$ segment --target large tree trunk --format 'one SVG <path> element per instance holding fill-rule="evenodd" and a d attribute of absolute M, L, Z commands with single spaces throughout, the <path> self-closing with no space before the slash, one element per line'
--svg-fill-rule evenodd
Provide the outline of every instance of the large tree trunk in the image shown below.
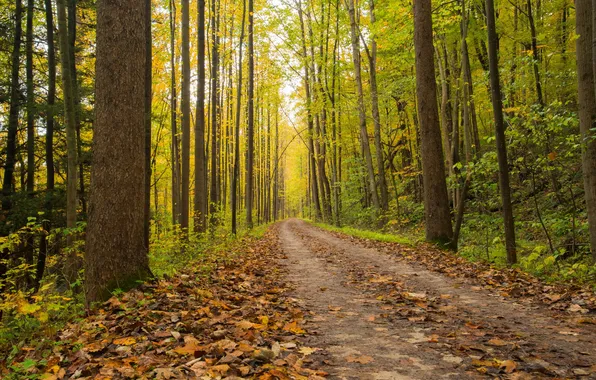
<path fill-rule="evenodd" d="M 254 188 L 253 178 L 254 170 L 254 82 L 254 38 L 253 34 L 254 30 L 254 4 L 253 0 L 248 0 L 248 95 L 248 107 L 247 144 L 247 155 L 246 164 L 247 168 L 246 189 L 246 216 L 247 226 L 250 230 L 253 226 L 252 213 L 253 212 Z"/>
<path fill-rule="evenodd" d="M 595 50 L 592 41 L 596 41 L 596 30 L 594 30 L 593 17 L 596 21 L 596 1 L 576 1 L 576 33 L 578 37 L 576 42 L 578 89 L 579 117 L 582 146 L 582 163 L 585 197 L 587 210 L 592 258 L 596 261 L 596 139 L 594 139 L 594 129 L 596 125 L 596 95 L 595 91 L 596 79 L 596 59 L 594 59 Z"/>
<path fill-rule="evenodd" d="M 445 174 L 445 169 L 441 144 L 441 136 L 436 95 L 436 86 L 433 53 L 433 46 L 431 0 L 415 0 L 414 5 L 414 21 L 415 33 L 414 37 L 416 65 L 416 86 L 418 109 L 418 115 L 420 119 L 421 147 L 426 231 L 426 240 L 449 244 L 452 238 L 452 228 Z"/>
<path fill-rule="evenodd" d="M 368 183 L 368 190 L 371 196 L 373 205 L 378 211 L 380 207 L 377 191 L 372 158 L 370 148 L 366 123 L 366 113 L 364 103 L 364 94 L 361 73 L 361 61 L 360 52 L 359 33 L 356 19 L 355 8 L 355 0 L 348 0 L 348 8 L 350 20 L 350 28 L 351 36 L 352 54 L 354 69 L 354 73 L 357 90 L 359 117 L 360 137 L 362 153 L 366 164 Z"/>
<path fill-rule="evenodd" d="M 194 231 L 198 233 L 205 232 L 206 228 L 207 202 L 207 177 L 205 147 L 205 61 L 205 0 L 198 0 L 198 38 L 197 42 L 198 48 L 197 66 L 198 74 L 197 93 L 196 112 L 195 135 L 195 182 L 194 205 Z"/>
<path fill-rule="evenodd" d="M 243 44 L 245 32 L 246 4 L 246 0 L 244 0 L 241 27 L 241 32 L 239 41 L 238 72 L 238 78 L 236 100 L 234 139 L 234 163 L 230 191 L 232 218 L 232 234 L 237 234 L 238 190 L 238 186 L 240 171 L 240 135 L 241 113 L 242 81 Z"/>
<path fill-rule="evenodd" d="M 181 158 L 182 162 L 181 185 L 181 212 L 180 225 L 182 229 L 188 232 L 189 224 L 190 201 L 189 197 L 190 173 L 190 63 L 189 40 L 189 0 L 182 0 L 182 79 L 181 109 L 182 139 L 182 153 Z"/>
<path fill-rule="evenodd" d="M 147 249 L 144 240 L 144 213 L 145 195 L 144 188 L 145 166 L 144 152 L 145 140 L 145 88 L 144 84 L 146 59 L 145 6 L 144 0 L 122 0 L 117 3 L 101 0 L 97 3 L 97 44 L 94 149 L 94 162 L 91 175 L 91 200 L 85 253 L 86 275 L 85 283 L 87 303 L 104 300 L 109 297 L 113 288 L 127 289 L 150 276 Z"/>
<path fill-rule="evenodd" d="M 2 207 L 3 211 L 8 211 L 12 206 L 10 197 L 14 191 L 13 186 L 14 171 L 16 159 L 16 137 L 18 128 L 20 103 L 19 94 L 19 85 L 20 51 L 22 31 L 22 7 L 21 0 L 16 0 L 15 13 L 15 29 L 12 54 L 11 59 L 11 88 L 9 112 L 9 119 L 6 154 L 6 160 L 4 168 L 4 174 L 2 190 Z"/>
<path fill-rule="evenodd" d="M 507 158 L 507 151 L 505 139 L 505 130 L 502 103 L 502 97 L 500 83 L 500 78 L 498 64 L 498 37 L 496 31 L 496 26 L 493 0 L 486 0 L 487 26 L 488 31 L 489 53 L 489 65 L 490 73 L 491 93 L 495 123 L 495 130 L 499 171 L 499 182 L 503 211 L 507 256 L 507 260 L 509 264 L 513 264 L 517 262 L 513 210 L 511 200 L 511 193 L 509 181 L 509 172 Z"/>

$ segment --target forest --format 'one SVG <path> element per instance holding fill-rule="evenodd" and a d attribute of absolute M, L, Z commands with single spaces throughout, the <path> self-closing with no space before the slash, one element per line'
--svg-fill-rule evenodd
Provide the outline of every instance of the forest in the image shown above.
<path fill-rule="evenodd" d="M 360 270 L 369 270 L 357 252 L 312 231 L 322 231 L 382 251 L 391 247 L 434 271 L 469 277 L 482 270 L 502 293 L 545 294 L 549 305 L 565 302 L 564 310 L 592 316 L 596 303 L 596 1 L 571 0 L 0 0 L 0 358 L 0 378 L 62 378 L 82 376 L 186 378 L 192 366 L 195 375 L 277 378 L 315 378 L 329 375 L 314 364 L 297 367 L 282 352 L 294 350 L 272 339 L 275 334 L 309 335 L 291 300 L 285 307 L 267 297 L 295 281 L 293 270 L 315 277 L 317 259 L 301 268 L 285 262 L 299 242 L 318 258 L 346 253 Z M 197 334 L 174 337 L 182 357 L 190 353 L 197 362 L 155 373 L 157 364 L 125 363 L 137 372 L 101 373 L 113 363 L 87 361 L 75 368 L 80 356 L 57 360 L 56 336 L 95 336 L 62 349 L 74 352 L 87 344 L 100 344 L 88 355 L 114 358 L 115 346 L 136 348 L 141 332 L 103 344 L 89 326 L 97 322 L 116 336 L 106 316 L 124 310 L 128 318 L 141 318 L 131 310 L 149 290 L 157 295 L 178 289 L 172 297 L 184 320 L 189 308 L 212 307 L 217 313 L 204 312 L 207 319 L 239 317 L 224 305 L 240 301 L 231 288 L 243 295 L 249 282 L 266 294 L 258 312 L 246 305 L 230 307 L 254 315 L 229 324 L 266 338 L 241 338 L 213 354 Z M 521 372 L 522 365 L 505 356 L 489 364 L 466 364 L 481 374 Z M 429 296 L 402 296 L 405 304 L 431 303 Z M 372 356 L 353 356 L 350 365 L 370 365 Z M 585 375 L 569 367 L 559 372 L 549 367 L 549 375 Z M 255 349 L 239 364 L 244 339 Z M 320 349 L 303 346 L 301 361 Z M 88 330 L 75 330 L 71 323 L 86 320 Z"/>

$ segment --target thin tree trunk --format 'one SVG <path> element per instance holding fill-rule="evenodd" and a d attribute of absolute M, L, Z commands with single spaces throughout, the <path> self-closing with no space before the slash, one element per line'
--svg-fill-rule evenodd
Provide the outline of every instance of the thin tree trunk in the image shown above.
<path fill-rule="evenodd" d="M 172 219 L 173 225 L 180 223 L 180 180 L 179 149 L 177 125 L 177 99 L 175 43 L 176 27 L 176 12 L 174 0 L 169 0 L 170 26 L 170 52 L 171 78 L 170 95 L 171 149 L 172 181 Z"/>
<path fill-rule="evenodd" d="M 145 245 L 149 250 L 150 238 L 151 198 L 151 182 L 152 178 L 151 161 L 151 146 L 152 140 L 151 136 L 152 116 L 152 29 L 152 7 L 151 0 L 145 0 L 145 23 L 144 27 L 145 33 L 146 52 L 145 57 L 145 102 L 144 106 L 145 112 L 145 145 L 144 149 L 145 161 L 145 208 L 144 223 Z"/>
<path fill-rule="evenodd" d="M 378 101 L 378 93 L 376 75 L 376 66 L 377 44 L 374 35 L 371 38 L 371 46 L 369 60 L 370 83 L 371 91 L 372 113 L 374 124 L 374 133 L 377 165 L 379 176 L 380 200 L 380 206 L 382 211 L 385 212 L 388 210 L 388 191 L 384 167 L 383 149 L 381 143 L 381 126 Z M 375 22 L 374 0 L 369 0 L 370 8 L 370 21 L 373 26 Z"/>
<path fill-rule="evenodd" d="M 55 101 L 56 95 L 56 66 L 54 40 L 54 24 L 53 17 L 52 0 L 45 0 L 46 25 L 47 37 L 48 63 L 48 89 L 47 100 L 46 133 L 45 151 L 46 157 L 46 167 L 47 189 L 51 192 L 54 188 L 55 179 L 54 170 L 53 145 Z"/>
<path fill-rule="evenodd" d="M 6 160 L 4 168 L 4 174 L 2 192 L 2 210 L 10 210 L 12 206 L 10 197 L 14 191 L 13 185 L 14 171 L 16 159 L 16 138 L 19 121 L 20 100 L 19 81 L 20 53 L 22 30 L 22 7 L 21 0 L 15 0 L 15 29 L 13 45 L 13 49 L 11 57 L 11 90 L 9 112 L 9 119 L 6 154 Z"/>
<path fill-rule="evenodd" d="M 380 210 L 380 204 L 377 191 L 372 158 L 370 148 L 366 123 L 366 113 L 364 103 L 364 94 L 361 75 L 361 61 L 360 52 L 359 33 L 357 29 L 357 24 L 355 10 L 355 0 L 348 0 L 348 9 L 350 20 L 351 41 L 355 80 L 357 89 L 359 116 L 360 137 L 362 153 L 366 164 L 368 183 L 368 189 L 370 193 L 374 208 Z"/>
<path fill-rule="evenodd" d="M 36 109 L 34 96 L 33 73 L 33 28 L 34 6 L 34 0 L 28 0 L 27 5 L 26 40 L 26 85 L 27 107 L 27 193 L 33 193 L 35 186 L 35 119 Z"/>
<path fill-rule="evenodd" d="M 243 9 L 241 27 L 241 31 L 238 50 L 239 50 L 238 63 L 238 80 L 236 98 L 235 125 L 234 138 L 234 163 L 231 187 L 230 188 L 231 194 L 230 192 L 232 215 L 232 234 L 237 234 L 237 217 L 238 207 L 237 203 L 238 193 L 238 186 L 240 171 L 240 135 L 241 113 L 242 83 L 243 77 L 242 73 L 243 53 L 243 44 L 245 32 L 246 4 L 246 0 L 243 0 Z"/>
<path fill-rule="evenodd" d="M 205 0 L 198 0 L 198 55 L 197 59 L 198 63 L 198 74 L 197 93 L 196 112 L 195 135 L 195 182 L 194 205 L 194 231 L 198 233 L 206 232 L 207 198 L 207 178 L 205 148 L 205 45 Z"/>
<path fill-rule="evenodd" d="M 219 210 L 218 204 L 219 200 L 218 193 L 218 185 L 219 177 L 217 161 L 219 154 L 218 146 L 219 142 L 219 109 L 218 105 L 219 81 L 219 40 L 218 33 L 217 0 L 211 0 L 211 37 L 212 41 L 211 50 L 211 100 L 210 104 L 211 120 L 211 157 L 210 208 L 210 226 L 214 228 L 217 224 L 217 213 Z"/>
<path fill-rule="evenodd" d="M 246 219 L 248 228 L 252 229 L 253 225 L 252 214 L 253 210 L 254 190 L 253 176 L 254 170 L 254 82 L 254 38 L 253 34 L 254 30 L 254 4 L 253 0 L 248 0 L 248 95 L 248 114 L 247 137 L 247 159 L 246 164 L 247 168 L 246 189 Z"/>
<path fill-rule="evenodd" d="M 188 232 L 189 224 L 190 201 L 189 197 L 190 165 L 190 63 L 189 40 L 189 0 L 182 0 L 182 84 L 181 107 L 182 115 L 181 119 L 182 127 L 182 157 L 181 204 L 181 217 L 180 224 L 182 229 Z"/>
<path fill-rule="evenodd" d="M 502 97 L 500 83 L 500 78 L 498 64 L 498 49 L 497 51 L 498 37 L 496 31 L 494 4 L 493 0 L 486 0 L 487 26 L 488 32 L 491 93 L 495 123 L 495 130 L 499 171 L 499 182 L 503 212 L 507 256 L 507 260 L 510 265 L 517 262 L 513 210 L 511 200 L 511 193 L 509 181 L 509 172 L 507 158 L 507 151 L 505 139 L 505 129 L 502 105 Z"/>

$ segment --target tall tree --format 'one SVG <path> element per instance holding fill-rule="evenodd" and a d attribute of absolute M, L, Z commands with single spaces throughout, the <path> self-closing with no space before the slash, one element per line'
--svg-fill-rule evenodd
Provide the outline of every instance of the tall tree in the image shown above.
<path fill-rule="evenodd" d="M 205 0 L 198 0 L 198 13 L 197 18 L 198 28 L 197 47 L 198 51 L 197 64 L 198 77 L 197 88 L 196 114 L 195 133 L 195 179 L 194 208 L 194 231 L 200 233 L 206 231 L 207 199 L 207 177 L 205 147 L 205 46 Z"/>
<path fill-rule="evenodd" d="M 453 232 L 446 185 L 444 159 L 441 143 L 441 136 L 436 95 L 436 85 L 433 55 L 433 41 L 431 0 L 414 0 L 414 34 L 416 77 L 416 91 L 418 107 L 418 116 L 420 120 L 421 146 L 426 230 L 426 239 L 446 244 L 451 242 Z"/>
<path fill-rule="evenodd" d="M 487 27 L 488 33 L 488 45 L 491 94 L 495 124 L 495 131 L 498 163 L 499 167 L 499 183 L 503 212 L 507 257 L 508 264 L 513 264 L 517 262 L 516 251 L 515 232 L 513 212 L 509 179 L 509 172 L 507 158 L 507 150 L 505 138 L 505 129 L 503 113 L 502 98 L 499 69 L 498 64 L 498 37 L 496 31 L 495 13 L 493 0 L 486 0 Z"/>
<path fill-rule="evenodd" d="M 145 14 L 145 23 L 144 27 L 145 33 L 146 52 L 145 57 L 145 105 L 145 145 L 144 149 L 145 163 L 145 210 L 144 223 L 145 243 L 148 250 L 150 241 L 150 236 L 151 182 L 152 173 L 151 166 L 151 161 L 152 151 L 151 147 L 152 139 L 151 135 L 152 117 L 152 26 L 152 7 L 151 0 L 144 0 L 146 9 Z"/>
<path fill-rule="evenodd" d="M 26 31 L 26 85 L 27 107 L 27 192 L 31 193 L 34 191 L 35 169 L 35 118 L 36 110 L 34 94 L 33 75 L 33 29 L 34 7 L 34 0 L 28 0 L 27 4 Z"/>
<path fill-rule="evenodd" d="M 243 74 L 242 66 L 243 60 L 243 46 L 245 31 L 246 5 L 246 0 L 243 0 L 243 9 L 240 35 L 238 51 L 238 75 L 236 101 L 235 123 L 234 134 L 234 160 L 232 178 L 230 189 L 231 208 L 232 216 L 231 224 L 232 234 L 236 234 L 237 232 L 238 185 L 240 170 L 240 135 L 241 113 L 241 105 Z"/>
<path fill-rule="evenodd" d="M 211 74 L 210 78 L 211 82 L 211 99 L 210 106 L 211 114 L 210 118 L 211 124 L 211 168 L 210 197 L 210 224 L 214 227 L 217 222 L 217 217 L 219 197 L 218 190 L 219 174 L 218 170 L 219 144 L 219 103 L 218 99 L 219 93 L 219 45 L 218 26 L 219 20 L 217 0 L 211 0 L 211 18 L 210 22 L 211 26 Z"/>
<path fill-rule="evenodd" d="M 248 90 L 248 111 L 247 134 L 247 158 L 246 165 L 247 169 L 246 186 L 246 219 L 248 228 L 252 228 L 253 224 L 252 213 L 253 209 L 254 191 L 253 175 L 254 173 L 254 102 L 254 67 L 255 69 L 254 59 L 254 0 L 248 0 Z"/>
<path fill-rule="evenodd" d="M 100 301 L 109 297 L 114 288 L 125 289 L 150 276 L 147 250 L 144 239 L 145 169 L 144 149 L 145 143 L 145 102 L 146 28 L 146 5 L 144 0 L 122 0 L 117 3 L 105 0 L 97 2 L 97 43 L 94 152 L 94 161 L 91 174 L 91 198 L 85 254 L 86 273 L 85 290 L 88 303 Z"/>
<path fill-rule="evenodd" d="M 54 127 L 54 112 L 56 93 L 56 66 L 54 40 L 54 26 L 52 0 L 45 0 L 46 29 L 47 35 L 48 67 L 48 88 L 47 99 L 46 122 L 46 140 L 45 144 L 46 164 L 47 189 L 50 191 L 54 189 L 55 176 L 54 173 L 53 143 Z"/>
<path fill-rule="evenodd" d="M 364 102 L 364 93 L 361 75 L 361 63 L 359 34 L 355 8 L 355 0 L 348 0 L 348 9 L 350 20 L 350 25 L 353 65 L 354 65 L 354 75 L 357 89 L 359 120 L 361 148 L 363 153 L 366 166 L 368 181 L 368 189 L 370 193 L 374 207 L 378 210 L 380 206 L 374 172 L 373 164 L 366 123 L 366 114 Z"/>
<path fill-rule="evenodd" d="M 8 210 L 13 206 L 10 197 L 14 191 L 13 186 L 14 171 L 16 159 L 16 139 L 19 121 L 20 99 L 19 79 L 20 57 L 20 53 L 22 30 L 22 5 L 21 0 L 15 0 L 15 23 L 13 41 L 13 48 L 11 56 L 11 89 L 10 96 L 9 119 L 6 154 L 6 160 L 4 168 L 4 174 L 2 190 L 2 210 Z"/>
<path fill-rule="evenodd" d="M 177 125 L 178 119 L 177 106 L 178 102 L 176 76 L 176 49 L 175 45 L 176 27 L 176 15 L 175 0 L 169 0 L 170 44 L 170 63 L 171 67 L 170 84 L 170 113 L 171 135 L 171 154 L 172 176 L 172 221 L 174 225 L 180 223 L 180 200 L 181 196 L 180 175 L 181 174 L 180 165 L 179 139 Z"/>
<path fill-rule="evenodd" d="M 189 224 L 190 200 L 189 196 L 190 174 L 190 79 L 189 24 L 189 0 L 182 0 L 182 73 L 181 115 L 182 133 L 182 150 L 181 159 L 182 163 L 181 184 L 181 214 L 180 225 L 182 229 L 188 230 Z"/>
<path fill-rule="evenodd" d="M 596 261 L 596 140 L 594 136 L 594 129 L 596 125 L 596 95 L 595 90 L 596 62 L 594 58 L 595 52 L 592 41 L 596 41 L 596 30 L 593 23 L 596 19 L 596 4 L 589 1 L 576 1 L 576 32 L 578 36 L 576 43 L 578 88 L 579 119 L 582 145 L 582 159 L 583 181 L 588 220 L 592 258 Z"/>
<path fill-rule="evenodd" d="M 381 123 L 379 109 L 378 90 L 376 73 L 377 49 L 377 43 L 374 34 L 371 37 L 371 43 L 370 54 L 368 55 L 369 61 L 369 66 L 370 86 L 371 96 L 372 114 L 374 125 L 374 136 L 376 155 L 377 167 L 379 175 L 380 205 L 381 210 L 385 213 L 388 209 L 388 189 L 385 175 L 384 164 L 383 149 L 381 141 Z M 376 20 L 375 15 L 374 0 L 369 0 L 370 20 L 373 27 Z"/>
<path fill-rule="evenodd" d="M 67 191 L 66 214 L 66 227 L 73 230 L 76 226 L 77 212 L 77 150 L 75 104 L 74 82 L 71 69 L 68 36 L 68 31 L 65 0 L 58 0 L 57 3 L 59 35 L 58 36 L 60 48 L 61 68 L 61 73 L 64 97 L 64 111 L 66 123 L 67 161 Z M 71 272 L 66 274 L 71 280 L 75 278 L 78 266 L 74 263 L 68 263 Z M 68 245 L 72 245 L 72 233 L 69 237 Z"/>

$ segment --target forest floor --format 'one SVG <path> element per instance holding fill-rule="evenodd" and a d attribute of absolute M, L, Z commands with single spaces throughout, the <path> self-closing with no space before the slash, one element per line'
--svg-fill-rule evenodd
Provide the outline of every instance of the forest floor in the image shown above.
<path fill-rule="evenodd" d="M 27 375 L 42 374 L 46 378 L 139 378 L 176 379 L 180 378 L 341 379 L 528 378 L 596 378 L 596 297 L 591 289 L 547 284 L 519 271 L 472 263 L 424 244 L 414 247 L 354 238 L 337 232 L 329 232 L 297 219 L 291 219 L 274 225 L 263 238 L 242 240 L 224 260 L 215 261 L 208 274 L 198 266 L 111 299 L 83 320 L 72 324 L 58 334 L 58 341 L 41 364 L 25 370 Z M 36 351 L 24 349 L 26 359 L 36 359 Z"/>

